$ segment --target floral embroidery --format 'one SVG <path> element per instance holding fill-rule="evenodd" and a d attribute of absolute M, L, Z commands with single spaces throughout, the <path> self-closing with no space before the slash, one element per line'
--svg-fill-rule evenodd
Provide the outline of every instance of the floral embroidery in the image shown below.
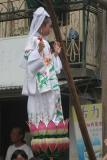
<path fill-rule="evenodd" d="M 38 89 L 40 93 L 43 92 L 51 90 L 59 90 L 59 86 L 58 81 L 54 67 L 52 63 L 46 67 L 46 71 L 42 72 L 38 71 L 40 72 L 37 72 L 36 77 L 37 81 Z"/>
<path fill-rule="evenodd" d="M 38 83 L 40 88 L 44 87 L 45 86 L 46 88 L 48 81 L 48 77 L 45 72 L 44 74 L 43 74 L 39 72 L 36 74 L 37 80 L 39 83 Z"/>

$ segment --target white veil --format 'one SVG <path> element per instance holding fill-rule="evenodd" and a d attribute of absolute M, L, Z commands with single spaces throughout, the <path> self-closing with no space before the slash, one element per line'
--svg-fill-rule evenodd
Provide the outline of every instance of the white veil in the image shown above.
<path fill-rule="evenodd" d="M 33 19 L 30 27 L 30 31 L 29 31 L 27 44 L 25 48 L 25 52 L 26 51 L 32 50 L 33 44 L 33 36 L 35 36 L 36 35 L 44 20 L 46 16 L 49 17 L 50 17 L 46 10 L 42 7 L 40 7 L 34 12 L 33 17 Z"/>

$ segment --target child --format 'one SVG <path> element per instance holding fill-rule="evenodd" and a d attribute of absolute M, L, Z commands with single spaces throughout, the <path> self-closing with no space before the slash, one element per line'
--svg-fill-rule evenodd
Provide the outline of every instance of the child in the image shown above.
<path fill-rule="evenodd" d="M 45 8 L 39 7 L 34 13 L 34 14 L 30 29 L 28 41 L 27 45 L 25 49 L 24 61 L 25 61 L 24 67 L 26 70 L 26 74 L 25 81 L 23 87 L 22 94 L 27 95 L 28 95 L 28 102 L 27 107 L 29 122 L 35 125 L 36 126 L 38 126 L 40 122 L 42 122 L 47 126 L 51 120 L 52 121 L 57 125 L 60 121 L 64 120 L 63 119 L 63 116 L 61 103 L 60 90 L 57 77 L 56 75 L 57 73 L 59 74 L 62 67 L 62 65 L 59 56 L 61 49 L 60 44 L 56 42 L 53 47 L 54 49 L 54 54 L 51 54 L 50 44 L 46 41 L 45 37 L 48 36 L 51 30 L 52 23 L 49 14 L 43 9 Z"/>
<path fill-rule="evenodd" d="M 16 150 L 12 155 L 11 160 L 28 160 L 28 157 L 26 153 L 24 152 L 26 151 L 20 150 Z"/>

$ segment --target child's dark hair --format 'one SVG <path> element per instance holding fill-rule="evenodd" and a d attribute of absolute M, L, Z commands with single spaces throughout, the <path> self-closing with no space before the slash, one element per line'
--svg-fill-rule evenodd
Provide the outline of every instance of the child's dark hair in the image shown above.
<path fill-rule="evenodd" d="M 38 157 L 33 157 L 28 160 L 42 160 Z"/>
<path fill-rule="evenodd" d="M 28 160 L 38 160 L 34 157 L 33 157 Z"/>
<path fill-rule="evenodd" d="M 15 160 L 19 155 L 21 156 L 26 160 L 28 160 L 28 157 L 26 153 L 24 152 L 26 151 L 21 150 L 17 150 L 12 154 L 11 159 L 11 160 Z"/>
<path fill-rule="evenodd" d="M 51 18 L 47 16 L 46 16 L 42 24 L 42 26 L 44 26 L 50 22 L 51 22 Z"/>

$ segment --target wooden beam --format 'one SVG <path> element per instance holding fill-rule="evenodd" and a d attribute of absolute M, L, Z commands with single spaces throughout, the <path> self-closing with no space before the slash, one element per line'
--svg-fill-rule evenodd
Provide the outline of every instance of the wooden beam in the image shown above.
<path fill-rule="evenodd" d="M 104 139 L 107 139 L 107 11 L 105 11 L 107 10 L 103 11 L 103 19 L 102 17 L 103 21 L 102 25 L 103 27 L 103 35 L 102 33 L 103 37 L 102 52 L 102 57 L 101 55 L 102 61 L 102 68 L 101 66 L 102 72 L 102 117 L 103 117 L 102 121 L 103 137 L 103 154 L 106 154 L 107 152 L 107 148 L 104 144 Z"/>
<path fill-rule="evenodd" d="M 16 20 L 28 18 L 31 18 L 34 10 L 32 9 L 26 9 L 28 10 L 22 9 L 24 10 L 19 10 L 8 12 L 0 13 L 0 22 L 2 22 Z"/>
<path fill-rule="evenodd" d="M 79 124 L 80 129 L 83 137 L 87 152 L 90 160 L 96 160 L 95 154 L 92 146 L 88 132 L 86 126 L 85 122 L 81 108 L 81 107 L 78 95 L 77 94 L 76 88 L 75 86 L 71 72 L 71 69 L 68 62 L 66 54 L 66 49 L 63 42 L 60 30 L 58 25 L 58 21 L 55 13 L 53 5 L 51 0 L 44 0 L 45 4 L 46 3 L 48 10 L 49 13 L 51 17 L 53 25 L 54 32 L 57 40 L 58 41 L 60 42 L 62 47 L 62 51 L 61 58 L 62 62 L 66 77 L 68 82 L 69 88 L 69 90 L 72 96 L 73 103 L 76 113 Z"/>

